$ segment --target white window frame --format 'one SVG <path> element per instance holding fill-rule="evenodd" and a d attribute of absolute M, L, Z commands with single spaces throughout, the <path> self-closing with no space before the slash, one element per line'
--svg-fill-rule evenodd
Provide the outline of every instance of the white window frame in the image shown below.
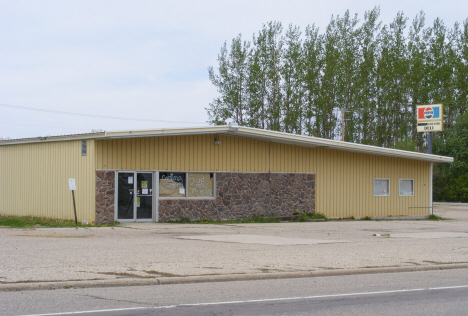
<path fill-rule="evenodd" d="M 414 179 L 399 179 L 399 196 L 414 196 Z M 410 195 L 401 194 L 401 181 L 411 181 L 412 183 L 412 194 Z"/>
<path fill-rule="evenodd" d="M 388 178 L 374 178 L 373 183 L 373 195 L 378 197 L 385 196 L 390 196 L 390 179 Z M 388 184 L 388 190 L 387 194 L 376 194 L 375 189 L 375 182 L 376 180 L 383 181 L 381 180 L 386 180 Z"/>

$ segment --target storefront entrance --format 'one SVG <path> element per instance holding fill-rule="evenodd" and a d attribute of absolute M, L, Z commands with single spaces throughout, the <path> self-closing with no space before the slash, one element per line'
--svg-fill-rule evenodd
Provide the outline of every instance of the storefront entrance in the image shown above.
<path fill-rule="evenodd" d="M 149 172 L 118 172 L 117 220 L 153 220 L 153 173 Z"/>

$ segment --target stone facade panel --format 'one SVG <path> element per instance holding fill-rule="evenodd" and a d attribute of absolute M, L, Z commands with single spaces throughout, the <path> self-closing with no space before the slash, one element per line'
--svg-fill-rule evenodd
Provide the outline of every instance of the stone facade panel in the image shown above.
<path fill-rule="evenodd" d="M 96 215 L 95 224 L 101 224 L 110 223 L 114 221 L 114 206 L 115 184 L 115 171 L 96 171 L 96 204 Z"/>
<path fill-rule="evenodd" d="M 291 216 L 294 211 L 311 213 L 315 212 L 315 174 L 240 173 L 216 173 L 216 197 L 209 199 L 159 199 L 159 221 L 164 222 L 171 221 L 177 221 L 183 218 L 194 220 L 204 219 L 227 220 L 249 218 L 256 216 L 273 217 Z M 114 222 L 115 171 L 96 171 L 96 223 L 100 224 Z"/>
<path fill-rule="evenodd" d="M 248 218 L 255 216 L 263 216 L 267 217 L 274 216 L 290 216 L 294 211 L 311 213 L 315 212 L 315 174 L 278 174 L 256 173 L 216 173 L 216 196 L 212 199 L 171 199 L 159 201 L 159 218 L 160 222 L 177 221 L 184 217 L 193 220 L 209 218 L 216 220 L 226 220 Z"/>

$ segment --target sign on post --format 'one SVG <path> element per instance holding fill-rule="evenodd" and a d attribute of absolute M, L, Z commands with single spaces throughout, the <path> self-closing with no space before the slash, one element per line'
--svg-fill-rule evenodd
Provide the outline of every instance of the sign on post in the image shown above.
<path fill-rule="evenodd" d="M 435 105 L 423 105 L 417 106 L 417 132 L 428 132 L 443 131 L 443 104 L 437 104 Z"/>
<path fill-rule="evenodd" d="M 70 178 L 72 179 L 68 179 L 69 186 L 69 190 L 72 191 L 76 190 L 76 183 L 74 178 Z"/>
<path fill-rule="evenodd" d="M 69 180 L 68 178 L 69 190 L 72 191 L 72 195 L 74 211 L 75 219 L 75 224 L 77 227 L 77 221 L 76 206 L 74 192 L 76 189 L 76 183 L 74 178 L 70 178 Z"/>

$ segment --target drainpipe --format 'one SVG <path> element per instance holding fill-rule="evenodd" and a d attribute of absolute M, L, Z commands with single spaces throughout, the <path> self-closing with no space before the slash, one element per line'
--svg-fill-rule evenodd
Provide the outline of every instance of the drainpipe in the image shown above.
<path fill-rule="evenodd" d="M 430 168 L 430 214 L 433 215 L 433 163 L 431 163 Z"/>

